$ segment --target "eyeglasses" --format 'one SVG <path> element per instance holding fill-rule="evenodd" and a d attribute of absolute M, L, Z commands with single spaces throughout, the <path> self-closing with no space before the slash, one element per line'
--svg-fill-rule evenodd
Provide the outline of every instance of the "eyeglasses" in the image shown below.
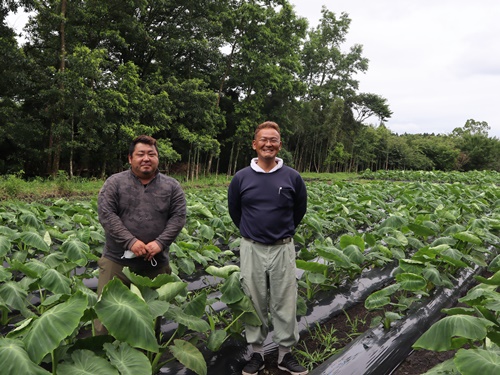
<path fill-rule="evenodd" d="M 265 144 L 267 144 L 267 142 L 270 142 L 272 144 L 278 144 L 280 143 L 280 139 L 276 138 L 260 138 L 259 137 L 258 142 Z"/>

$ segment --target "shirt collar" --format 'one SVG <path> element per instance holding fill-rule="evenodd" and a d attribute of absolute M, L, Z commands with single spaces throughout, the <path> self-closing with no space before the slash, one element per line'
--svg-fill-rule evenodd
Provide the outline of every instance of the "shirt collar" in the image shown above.
<path fill-rule="evenodd" d="M 268 172 L 265 171 L 257 164 L 258 158 L 253 158 L 251 161 L 250 165 L 253 170 L 259 173 L 272 173 L 283 167 L 283 159 L 276 157 L 275 159 L 277 162 L 276 166 Z"/>

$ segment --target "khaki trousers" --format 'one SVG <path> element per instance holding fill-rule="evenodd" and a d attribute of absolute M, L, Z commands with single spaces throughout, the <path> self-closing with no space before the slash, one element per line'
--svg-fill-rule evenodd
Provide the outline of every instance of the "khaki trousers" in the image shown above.
<path fill-rule="evenodd" d="M 242 286 L 245 293 L 251 300 L 258 315 L 262 322 L 262 326 L 245 325 L 245 331 L 247 342 L 251 344 L 263 344 L 269 332 L 269 312 L 274 330 L 273 341 L 279 345 L 286 347 L 290 347 L 296 344 L 299 338 L 296 316 L 297 292 L 297 285 L 295 259 L 295 249 L 293 241 L 280 245 L 264 245 L 242 238 L 240 245 L 240 265 Z"/>

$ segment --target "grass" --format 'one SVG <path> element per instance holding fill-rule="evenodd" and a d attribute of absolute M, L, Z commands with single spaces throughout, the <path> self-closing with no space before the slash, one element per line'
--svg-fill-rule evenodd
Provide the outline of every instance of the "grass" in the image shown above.
<path fill-rule="evenodd" d="M 46 178 L 37 177 L 29 180 L 23 178 L 23 174 L 21 173 L 0 176 L 0 201 L 9 200 L 36 201 L 42 201 L 46 199 L 61 197 L 72 198 L 81 198 L 96 197 L 104 182 L 102 179 L 92 178 L 88 179 L 77 177 L 70 178 L 65 172 L 61 171 L 56 177 Z M 185 175 L 174 176 L 181 184 L 184 190 L 188 191 L 194 189 L 209 189 L 215 187 L 224 187 L 229 185 L 231 177 L 224 174 L 211 175 L 194 180 L 187 180 Z M 309 172 L 301 174 L 306 182 L 320 181 L 325 182 L 329 182 L 356 179 L 357 175 L 353 173 L 315 173 Z"/>

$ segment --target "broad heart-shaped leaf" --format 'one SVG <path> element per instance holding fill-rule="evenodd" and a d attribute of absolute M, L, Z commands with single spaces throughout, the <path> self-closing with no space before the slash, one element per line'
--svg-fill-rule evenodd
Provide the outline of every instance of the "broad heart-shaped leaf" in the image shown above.
<path fill-rule="evenodd" d="M 396 275 L 396 281 L 400 284 L 402 289 L 408 291 L 423 291 L 427 285 L 427 281 L 422 276 L 411 273 L 404 273 Z"/>
<path fill-rule="evenodd" d="M 459 240 L 477 245 L 481 245 L 483 243 L 482 240 L 472 233 L 473 232 L 463 231 L 465 232 L 461 232 L 453 234 L 453 237 Z"/>
<path fill-rule="evenodd" d="M 43 252 L 49 252 L 50 248 L 44 240 L 42 236 L 41 237 L 38 233 L 27 231 L 29 232 L 25 232 L 21 233 L 20 237 L 23 243 L 28 246 L 39 250 Z"/>
<path fill-rule="evenodd" d="M 1 258 L 8 254 L 12 246 L 11 242 L 6 236 L 0 235 L 0 258 Z"/>
<path fill-rule="evenodd" d="M 421 225 L 413 223 L 408 223 L 408 227 L 414 234 L 418 236 L 425 237 L 432 236 L 436 234 L 436 232 L 432 229 L 426 226 Z"/>
<path fill-rule="evenodd" d="M 166 317 L 178 323 L 186 326 L 190 329 L 197 332 L 205 332 L 210 330 L 210 325 L 204 320 L 195 316 L 190 315 L 185 312 L 180 308 L 178 306 L 172 305 L 169 309 L 165 314 Z"/>
<path fill-rule="evenodd" d="M 201 203 L 198 202 L 193 205 L 191 205 L 187 206 L 187 210 L 190 214 L 197 215 L 207 218 L 213 218 L 213 215 L 209 209 Z"/>
<path fill-rule="evenodd" d="M 138 286 L 142 287 L 146 287 L 155 289 L 165 285 L 166 284 L 176 282 L 180 282 L 181 280 L 177 275 L 173 274 L 161 274 L 152 279 L 148 277 L 139 275 L 134 273 L 130 271 L 128 267 L 126 267 L 124 273 L 128 276 L 132 283 Z"/>
<path fill-rule="evenodd" d="M 205 291 L 203 291 L 184 306 L 184 311 L 186 314 L 195 316 L 199 318 L 200 318 L 205 314 L 205 310 L 207 301 L 207 296 Z"/>
<path fill-rule="evenodd" d="M 305 261 L 301 259 L 297 259 L 296 262 L 296 267 L 300 269 L 314 273 L 323 273 L 327 271 L 328 270 L 328 266 L 314 261 Z"/>
<path fill-rule="evenodd" d="M 2 283 L 6 281 L 11 279 L 12 275 L 12 273 L 6 269 L 2 267 L 0 267 L 0 283 Z"/>
<path fill-rule="evenodd" d="M 207 366 L 204 358 L 200 351 L 193 345 L 189 342 L 178 339 L 174 340 L 174 345 L 168 347 L 176 359 L 180 362 L 187 368 L 193 371 L 199 375 L 207 375 Z"/>
<path fill-rule="evenodd" d="M 399 262 L 399 267 L 405 272 L 420 274 L 424 268 L 425 266 L 425 262 L 419 261 L 412 259 L 400 259 Z"/>
<path fill-rule="evenodd" d="M 462 375 L 492 374 L 500 374 L 500 355 L 495 351 L 490 351 L 482 349 L 469 350 L 461 349 L 455 355 L 454 363 Z"/>
<path fill-rule="evenodd" d="M 182 282 L 171 282 L 162 286 L 156 290 L 158 294 L 160 300 L 166 301 L 167 302 L 171 302 L 178 294 L 186 295 L 187 291 L 187 283 L 180 281 Z"/>
<path fill-rule="evenodd" d="M 381 223 L 379 227 L 381 228 L 386 227 L 395 228 L 400 228 L 404 226 L 407 226 L 408 221 L 406 218 L 399 216 L 391 216 L 385 220 Z"/>
<path fill-rule="evenodd" d="M 465 315 L 452 315 L 442 319 L 433 325 L 414 343 L 413 348 L 421 348 L 436 351 L 443 351 L 457 349 L 454 345 L 454 337 L 463 338 L 471 340 L 483 340 L 486 336 L 488 327 L 495 324 L 483 318 Z"/>
<path fill-rule="evenodd" d="M 62 341 L 74 332 L 78 325 L 87 307 L 87 298 L 83 293 L 77 292 L 71 296 L 69 300 L 48 310 L 34 321 L 30 330 L 23 340 L 31 359 L 36 363 L 40 363 L 46 354 L 50 353 L 60 345 Z"/>
<path fill-rule="evenodd" d="M 361 265 L 365 260 L 365 258 L 359 247 L 356 245 L 352 244 L 347 246 L 343 249 L 344 254 L 347 255 L 350 260 L 358 265 Z"/>
<path fill-rule="evenodd" d="M 97 375 L 120 375 L 116 368 L 111 365 L 106 359 L 98 356 L 93 352 L 89 350 L 76 350 L 71 355 L 71 361 L 66 361 L 57 365 L 57 375 L 86 375 L 90 374 Z"/>
<path fill-rule="evenodd" d="M 78 239 L 72 237 L 67 240 L 61 245 L 60 250 L 65 253 L 68 259 L 76 263 L 81 266 L 85 265 L 87 262 L 87 253 L 91 251 L 89 245 L 84 243 Z"/>
<path fill-rule="evenodd" d="M 389 286 L 381 290 L 375 292 L 368 296 L 365 301 L 365 308 L 371 310 L 380 308 L 390 303 L 390 298 L 396 291 L 400 289 L 400 285 L 396 283 Z"/>
<path fill-rule="evenodd" d="M 21 287 L 19 283 L 12 281 L 8 281 L 0 285 L 0 298 L 2 298 L 7 305 L 13 309 L 19 310 L 23 310 L 27 303 L 27 291 Z"/>
<path fill-rule="evenodd" d="M 30 360 L 29 356 L 24 347 L 24 343 L 19 340 L 0 337 L 0 354 L 1 372 L 4 374 L 19 374 L 42 375 L 49 375 L 50 373 Z"/>
<path fill-rule="evenodd" d="M 195 265 L 192 259 L 186 258 L 180 258 L 178 259 L 177 260 L 177 264 L 178 266 L 185 274 L 190 275 L 194 272 L 195 268 Z"/>
<path fill-rule="evenodd" d="M 21 262 L 15 259 L 11 263 L 11 269 L 17 270 L 22 272 L 27 276 L 35 279 L 40 278 L 42 275 L 49 267 L 38 259 L 33 258 L 26 262 Z"/>
<path fill-rule="evenodd" d="M 231 273 L 240 271 L 240 267 L 236 265 L 229 265 L 221 267 L 217 267 L 212 265 L 205 269 L 206 272 L 211 275 L 222 278 L 227 279 Z"/>
<path fill-rule="evenodd" d="M 212 240 L 214 237 L 214 230 L 209 226 L 205 224 L 202 224 L 199 229 L 202 237 L 207 240 Z"/>
<path fill-rule="evenodd" d="M 341 248 L 341 249 L 345 249 L 346 247 L 350 245 L 354 245 L 358 247 L 361 251 L 364 251 L 365 247 L 365 243 L 364 239 L 360 236 L 343 235 L 340 239 L 339 244 Z"/>
<path fill-rule="evenodd" d="M 207 348 L 212 351 L 217 352 L 220 348 L 221 346 L 224 342 L 227 336 L 227 332 L 224 330 L 214 330 L 216 331 L 212 331 L 208 338 L 207 344 Z"/>
<path fill-rule="evenodd" d="M 143 353 L 138 350 L 133 348 L 126 343 L 121 343 L 117 341 L 112 344 L 110 343 L 104 343 L 104 348 L 112 365 L 118 369 L 121 375 L 150 375 L 152 371 L 151 363 Z"/>
<path fill-rule="evenodd" d="M 334 262 L 337 267 L 344 268 L 346 269 L 355 267 L 360 268 L 356 264 L 352 263 L 350 259 L 340 250 L 334 247 L 319 247 L 315 249 L 319 255 L 329 261 Z"/>
<path fill-rule="evenodd" d="M 131 291 L 119 280 L 115 278 L 108 283 L 104 288 L 100 299 L 95 306 L 95 310 L 99 319 L 108 330 L 110 334 L 120 341 L 126 342 L 135 347 L 144 349 L 153 352 L 158 352 L 158 345 L 154 334 L 153 325 L 153 318 L 147 305 L 143 300 Z"/>
<path fill-rule="evenodd" d="M 241 285 L 240 278 L 240 272 L 235 272 L 228 277 L 223 284 L 220 289 L 222 295 L 220 299 L 223 302 L 227 304 L 232 304 L 236 303 L 242 299 L 244 295 Z"/>
<path fill-rule="evenodd" d="M 124 267 L 123 272 L 129 279 L 132 283 L 138 286 L 143 286 L 151 288 L 158 288 L 168 283 L 180 281 L 179 277 L 175 275 L 161 274 L 154 278 L 155 279 L 150 279 L 149 277 L 138 275 L 132 272 L 128 267 Z"/>
<path fill-rule="evenodd" d="M 40 285 L 55 294 L 70 294 L 71 292 L 70 283 L 71 285 L 71 280 L 67 277 L 63 275 L 55 269 L 47 269 L 44 273 L 40 281 Z"/>
<path fill-rule="evenodd" d="M 257 326 L 263 325 L 256 312 L 254 307 L 249 297 L 245 295 L 241 300 L 234 304 L 228 305 L 232 312 L 234 316 L 238 316 L 244 313 L 240 318 L 242 322 L 250 325 Z"/>

